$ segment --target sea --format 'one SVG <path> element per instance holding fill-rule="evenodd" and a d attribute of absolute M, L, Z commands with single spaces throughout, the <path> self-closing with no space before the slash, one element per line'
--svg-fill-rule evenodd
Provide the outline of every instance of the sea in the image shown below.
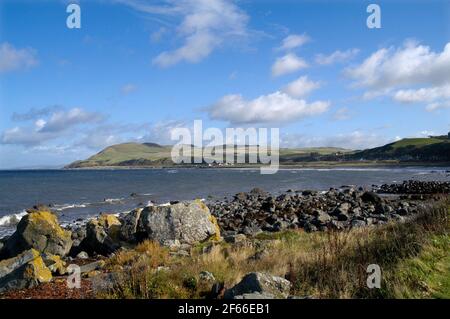
<path fill-rule="evenodd" d="M 275 194 L 282 193 L 289 189 L 296 190 L 327 190 L 332 187 L 337 188 L 346 185 L 369 187 L 386 183 L 400 183 L 405 180 L 423 180 L 450 181 L 450 167 L 378 167 L 374 168 L 365 168 L 281 169 L 274 175 L 261 175 L 259 169 L 217 168 L 148 169 L 56 170 L 0 170 L 0 238 L 13 232 L 18 222 L 26 213 L 26 209 L 38 204 L 50 205 L 57 214 L 61 224 L 66 225 L 89 219 L 103 213 L 117 214 L 129 211 L 137 207 L 153 204 L 163 204 L 169 201 L 199 199 L 218 200 L 258 187 Z"/>

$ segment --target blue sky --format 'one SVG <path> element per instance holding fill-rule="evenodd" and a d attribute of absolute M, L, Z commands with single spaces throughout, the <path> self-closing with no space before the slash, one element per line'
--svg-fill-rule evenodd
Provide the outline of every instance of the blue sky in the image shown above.
<path fill-rule="evenodd" d="M 299 1 L 163 0 L 81 0 L 81 29 L 69 29 L 66 25 L 68 0 L 40 1 L 7 0 L 0 3 L 0 168 L 62 165 L 91 155 L 108 145 L 128 141 L 170 143 L 170 131 L 176 127 L 190 127 L 195 119 L 204 119 L 204 125 L 222 128 L 246 126 L 281 128 L 281 146 L 338 146 L 355 149 L 377 146 L 405 137 L 445 134 L 450 128 L 450 1 Z M 373 2 L 381 6 L 381 29 L 368 29 L 366 7 Z"/>

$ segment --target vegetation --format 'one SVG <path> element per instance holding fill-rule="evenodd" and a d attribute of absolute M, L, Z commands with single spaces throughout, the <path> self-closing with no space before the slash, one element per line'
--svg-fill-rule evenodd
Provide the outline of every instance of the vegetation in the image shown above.
<path fill-rule="evenodd" d="M 172 146 L 163 146 L 152 143 L 146 143 L 142 144 L 136 143 L 125 143 L 111 146 L 106 148 L 97 154 L 83 161 L 77 161 L 67 166 L 69 168 L 104 167 L 102 166 L 173 166 L 174 164 L 171 159 L 171 154 Z M 316 155 L 323 155 L 334 154 L 338 152 L 346 152 L 348 151 L 340 148 L 331 148 L 320 147 L 316 148 L 308 148 L 288 149 L 284 148 L 280 149 L 280 157 L 288 160 L 299 157 L 309 157 L 311 154 Z M 236 154 L 238 152 L 244 152 L 247 154 L 257 154 L 258 146 L 250 146 L 230 147 L 224 146 L 224 150 L 225 154 L 232 152 Z M 212 153 L 210 148 L 204 148 L 208 153 Z"/>
<path fill-rule="evenodd" d="M 200 244 L 193 248 L 190 256 L 174 256 L 168 249 L 147 241 L 141 244 L 134 250 L 124 250 L 108 261 L 108 268 L 119 275 L 113 290 L 101 294 L 100 297 L 115 298 L 200 298 L 207 297 L 211 289 L 212 283 L 203 281 L 199 275 L 203 271 L 210 271 L 217 280 L 229 288 L 236 283 L 248 272 L 260 271 L 285 277 L 293 283 L 291 295 L 308 296 L 319 298 L 450 298 L 450 206 L 448 201 L 444 201 L 438 205 L 423 211 L 415 220 L 376 227 L 364 228 L 341 232 L 306 233 L 302 231 L 292 230 L 276 233 L 264 233 L 240 243 L 230 244 L 222 242 Z M 369 289 L 366 284 L 367 274 L 366 269 L 369 264 L 378 264 L 382 271 L 381 289 Z"/>

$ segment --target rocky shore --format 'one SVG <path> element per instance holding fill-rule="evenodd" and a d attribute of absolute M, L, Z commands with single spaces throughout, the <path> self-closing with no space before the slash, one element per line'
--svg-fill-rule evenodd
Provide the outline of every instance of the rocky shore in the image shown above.
<path fill-rule="evenodd" d="M 345 186 L 320 192 L 313 190 L 289 190 L 275 197 L 261 189 L 256 188 L 247 193 L 238 193 L 232 198 L 216 201 L 205 201 L 173 202 L 167 205 L 140 207 L 121 215 L 103 214 L 80 225 L 74 225 L 64 228 L 59 225 L 57 217 L 48 207 L 39 206 L 29 210 L 19 223 L 14 234 L 0 240 L 0 294 L 8 294 L 57 282 L 61 288 L 61 280 L 74 271 L 69 265 L 78 265 L 82 278 L 104 278 L 105 274 L 102 270 L 108 258 L 120 251 L 131 249 L 144 240 L 148 239 L 168 248 L 173 255 L 189 256 L 192 247 L 200 243 L 224 241 L 228 243 L 235 243 L 262 233 L 275 233 L 290 229 L 302 229 L 306 232 L 341 230 L 381 225 L 391 222 L 402 222 L 412 219 L 434 202 L 450 194 L 450 182 L 429 182 L 407 181 L 401 184 L 374 186 L 370 189 L 353 186 Z M 246 275 L 240 284 L 221 292 L 223 296 L 232 298 L 288 296 L 289 282 L 284 279 L 260 273 Z M 256 285 L 269 287 L 260 291 L 244 288 Z M 216 288 L 218 296 L 221 287 Z"/>

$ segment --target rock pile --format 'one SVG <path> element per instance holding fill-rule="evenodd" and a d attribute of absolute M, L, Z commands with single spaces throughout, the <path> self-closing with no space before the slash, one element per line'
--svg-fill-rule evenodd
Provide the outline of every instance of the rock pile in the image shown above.
<path fill-rule="evenodd" d="M 422 204 L 417 202 L 403 201 L 395 197 L 383 197 L 373 192 L 351 187 L 346 187 L 339 189 L 331 189 L 325 192 L 320 192 L 307 190 L 303 191 L 290 191 L 275 197 L 258 189 L 253 190 L 248 193 L 237 193 L 233 199 L 208 203 L 210 210 L 217 219 L 225 236 L 240 233 L 248 235 L 254 235 L 263 231 L 275 232 L 287 229 L 304 228 L 307 232 L 322 230 L 334 229 L 338 230 L 373 225 L 383 224 L 391 220 L 402 221 L 409 216 L 415 215 Z"/>
<path fill-rule="evenodd" d="M 433 181 L 425 182 L 421 181 L 409 180 L 410 181 L 405 181 L 401 184 L 383 184 L 380 188 L 378 192 L 380 193 L 403 194 L 450 194 L 450 182 L 441 182 Z"/>

